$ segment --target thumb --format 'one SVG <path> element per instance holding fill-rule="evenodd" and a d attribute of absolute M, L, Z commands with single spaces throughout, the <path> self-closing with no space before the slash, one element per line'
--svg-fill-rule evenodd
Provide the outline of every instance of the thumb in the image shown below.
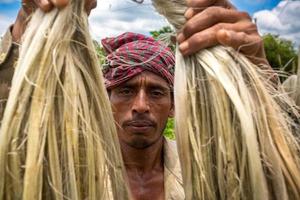
<path fill-rule="evenodd" d="M 62 8 L 68 5 L 69 1 L 70 0 L 51 0 L 51 1 L 54 6 L 54 7 L 61 8 Z"/>

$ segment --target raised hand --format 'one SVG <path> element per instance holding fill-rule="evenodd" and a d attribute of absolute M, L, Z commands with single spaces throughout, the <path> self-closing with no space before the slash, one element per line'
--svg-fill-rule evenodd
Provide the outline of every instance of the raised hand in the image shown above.
<path fill-rule="evenodd" d="M 178 35 L 177 39 L 180 44 L 180 49 L 183 55 L 188 55 L 196 52 L 202 49 L 210 47 L 219 44 L 232 47 L 245 55 L 255 64 L 268 64 L 265 54 L 262 39 L 258 32 L 256 24 L 253 23 L 248 13 L 238 11 L 228 0 L 187 0 L 188 9 L 185 14 L 187 21 L 182 30 Z"/>
<path fill-rule="evenodd" d="M 13 41 L 18 42 L 19 42 L 26 27 L 28 15 L 32 13 L 36 8 L 39 8 L 45 12 L 49 12 L 50 11 L 54 8 L 58 8 L 60 9 L 64 7 L 68 4 L 70 0 L 22 0 L 22 5 L 21 9 L 20 9 L 16 20 L 12 29 L 12 33 Z M 85 0 L 85 9 L 88 14 L 90 13 L 92 9 L 96 7 L 97 3 L 97 0 Z"/>

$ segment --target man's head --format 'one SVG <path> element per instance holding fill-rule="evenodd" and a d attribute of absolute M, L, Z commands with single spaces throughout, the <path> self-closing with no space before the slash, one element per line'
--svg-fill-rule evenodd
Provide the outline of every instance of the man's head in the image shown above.
<path fill-rule="evenodd" d="M 174 56 L 170 49 L 163 44 L 143 35 L 131 33 L 126 33 L 114 38 L 103 39 L 102 43 L 105 49 L 109 54 L 107 57 L 107 64 L 104 69 L 105 84 L 109 93 L 112 107 L 118 131 L 120 142 L 128 145 L 132 147 L 141 149 L 150 146 L 160 139 L 166 124 L 168 117 L 173 116 L 174 110 L 172 96 L 173 81 L 174 61 Z"/>

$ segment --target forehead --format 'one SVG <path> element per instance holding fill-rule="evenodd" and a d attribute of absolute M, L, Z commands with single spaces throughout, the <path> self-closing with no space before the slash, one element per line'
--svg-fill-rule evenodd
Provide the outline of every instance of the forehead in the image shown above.
<path fill-rule="evenodd" d="M 159 86 L 164 88 L 168 88 L 169 90 L 169 86 L 166 80 L 159 76 L 153 73 L 148 71 L 144 71 L 144 72 L 121 84 L 118 86 L 120 87 L 128 85 L 137 86 Z"/>

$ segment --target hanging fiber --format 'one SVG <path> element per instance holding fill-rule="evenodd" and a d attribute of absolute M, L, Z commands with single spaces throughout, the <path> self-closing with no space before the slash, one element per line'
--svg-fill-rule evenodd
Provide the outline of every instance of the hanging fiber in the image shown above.
<path fill-rule="evenodd" d="M 109 101 L 103 81 L 101 70 L 91 38 L 89 34 L 87 16 L 84 10 L 84 0 L 71 0 L 68 6 L 61 10 L 55 9 L 46 14 L 38 9 L 32 16 L 25 33 L 20 51 L 20 57 L 14 74 L 11 88 L 0 130 L 0 199 L 5 200 L 17 199 L 32 200 L 45 199 L 54 200 L 70 199 L 74 200 L 87 199 L 91 200 L 124 199 L 129 199 L 126 184 L 123 177 L 124 169 L 118 139 Z"/>
<path fill-rule="evenodd" d="M 272 199 L 283 200 L 290 199 L 295 200 L 300 198 L 300 184 L 299 139 L 292 132 L 299 129 L 299 122 L 300 116 L 296 106 L 287 96 L 276 90 L 269 79 L 270 75 L 252 63 L 244 56 L 232 49 L 227 47 L 218 46 L 203 50 L 191 56 L 184 57 L 176 49 L 175 86 L 175 104 L 176 112 L 175 117 L 176 137 L 182 169 L 184 188 L 187 200 L 209 200 L 242 199 L 263 200 Z M 187 7 L 184 0 L 151 0 L 158 12 L 165 16 L 178 32 L 183 26 L 185 21 L 184 13 Z"/>

